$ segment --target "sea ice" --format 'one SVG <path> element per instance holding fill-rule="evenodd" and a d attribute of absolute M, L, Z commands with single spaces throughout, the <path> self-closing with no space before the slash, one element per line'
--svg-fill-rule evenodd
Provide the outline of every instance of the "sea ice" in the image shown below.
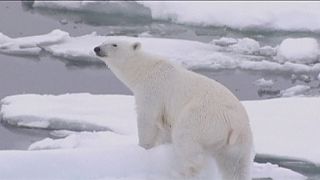
<path fill-rule="evenodd" d="M 16 126 L 27 124 L 30 128 L 34 123 L 37 128 L 80 130 L 99 130 L 108 129 L 117 134 L 137 136 L 136 118 L 136 114 L 134 110 L 134 98 L 131 96 L 109 95 L 73 94 L 57 95 L 23 95 L 11 96 L 4 98 L 1 102 L 1 112 L 2 120 Z M 255 148 L 257 153 L 291 157 L 309 160 L 315 162 L 320 162 L 320 145 L 314 142 L 314 137 L 320 136 L 320 130 L 318 132 L 320 112 L 318 108 L 320 105 L 320 99 L 317 97 L 293 97 L 291 98 L 284 98 L 267 100 L 247 101 L 243 102 L 247 110 L 249 115 L 254 137 Z M 39 143 L 36 147 L 43 147 Z M 38 126 L 43 123 L 46 126 Z M 47 142 L 53 141 L 48 139 Z"/>

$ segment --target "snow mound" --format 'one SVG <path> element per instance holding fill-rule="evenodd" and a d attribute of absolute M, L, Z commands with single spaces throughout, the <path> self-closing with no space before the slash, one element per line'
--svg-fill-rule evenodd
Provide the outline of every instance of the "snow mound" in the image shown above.
<path fill-rule="evenodd" d="M 319 46 L 317 40 L 312 38 L 289 38 L 282 41 L 278 49 L 278 53 L 277 55 L 280 61 L 289 61 L 304 64 L 317 62 L 319 57 Z"/>
<path fill-rule="evenodd" d="M 135 123 L 136 114 L 133 107 L 133 100 L 131 96 L 117 95 L 112 96 L 96 95 L 92 95 L 83 93 L 85 94 L 69 94 L 56 96 L 52 95 L 30 95 L 10 96 L 1 100 L 1 112 L 2 120 L 12 125 L 24 127 L 32 127 L 50 129 L 66 129 L 79 131 L 80 130 L 108 130 L 115 131 L 119 133 L 136 133 L 136 121 Z"/>
<path fill-rule="evenodd" d="M 311 87 L 306 85 L 297 85 L 292 87 L 291 87 L 287 89 L 283 90 L 280 92 L 283 97 L 288 97 L 302 95 L 304 93 L 305 93 L 311 89 Z"/>
<path fill-rule="evenodd" d="M 93 130 L 107 128 L 116 133 L 137 136 L 136 123 L 136 115 L 134 111 L 134 98 L 131 96 L 108 95 L 72 94 L 55 96 L 49 95 L 23 95 L 11 96 L 4 98 L 1 102 L 1 112 L 2 120 L 16 126 L 26 126 L 30 127 L 34 124 L 41 128 L 81 130 Z M 314 137 L 320 136 L 318 129 L 320 120 L 320 113 L 318 109 L 320 105 L 320 98 L 306 98 L 298 97 L 296 98 L 286 98 L 258 101 L 247 101 L 243 102 L 248 112 L 252 127 L 254 138 L 255 147 L 257 153 L 292 157 L 309 160 L 315 162 L 320 162 L 320 146 L 313 141 Z M 51 139 L 47 139 L 43 142 L 39 142 L 30 149 L 42 149 L 47 143 L 52 144 L 52 148 L 58 147 L 59 142 Z M 81 143 L 71 143 L 64 146 L 71 148 L 82 146 Z M 42 127 L 37 125 L 42 123 L 47 125 Z M 74 136 L 68 137 L 73 141 Z M 103 134 L 101 137 L 107 139 Z"/>

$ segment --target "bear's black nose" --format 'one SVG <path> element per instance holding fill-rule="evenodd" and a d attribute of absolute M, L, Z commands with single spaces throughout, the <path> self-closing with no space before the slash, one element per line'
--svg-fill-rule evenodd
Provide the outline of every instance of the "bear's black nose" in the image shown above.
<path fill-rule="evenodd" d="M 99 48 L 101 47 L 95 47 L 94 49 L 95 53 L 99 53 L 101 49 Z"/>

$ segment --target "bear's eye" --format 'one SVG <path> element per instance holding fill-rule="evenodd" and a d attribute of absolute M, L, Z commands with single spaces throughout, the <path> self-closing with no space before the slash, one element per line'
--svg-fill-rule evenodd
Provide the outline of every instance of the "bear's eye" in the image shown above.
<path fill-rule="evenodd" d="M 117 47 L 117 44 L 112 44 L 113 47 Z"/>

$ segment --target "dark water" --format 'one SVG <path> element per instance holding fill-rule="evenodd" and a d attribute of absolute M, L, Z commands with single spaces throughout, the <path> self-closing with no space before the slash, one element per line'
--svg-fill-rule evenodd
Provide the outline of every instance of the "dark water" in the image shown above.
<path fill-rule="evenodd" d="M 91 19 L 88 20 L 86 15 L 80 14 L 76 12 L 66 12 L 43 10 L 34 10 L 29 8 L 25 3 L 17 2 L 0 2 L 0 32 L 10 36 L 15 37 L 44 34 L 49 32 L 54 29 L 60 29 L 68 32 L 73 36 L 83 35 L 95 31 L 103 35 L 125 35 L 136 36 L 141 33 L 147 31 L 154 36 L 159 37 L 177 38 L 195 40 L 207 42 L 214 38 L 223 36 L 238 37 L 255 37 L 263 44 L 273 45 L 278 43 L 289 35 L 291 36 L 300 36 L 305 35 L 302 33 L 265 32 L 261 34 L 255 32 L 238 32 L 230 29 L 209 27 L 205 28 L 171 24 L 166 22 L 152 22 L 147 19 L 142 22 L 136 22 L 129 24 L 125 23 L 114 24 L 115 20 L 106 21 L 101 24 L 94 24 Z M 39 57 L 23 57 L 0 55 L 0 99 L 10 95 L 29 93 L 44 94 L 58 94 L 88 92 L 94 94 L 132 94 L 129 89 L 122 84 L 104 65 L 80 64 L 71 64 L 67 61 L 63 59 L 57 59 L 44 53 Z M 310 75 L 312 82 L 306 82 L 299 79 L 295 81 L 291 80 L 292 73 L 279 73 L 259 71 L 252 71 L 230 70 L 216 71 L 199 69 L 194 71 L 217 80 L 229 88 L 240 100 L 249 100 L 270 98 L 279 96 L 280 90 L 290 87 L 296 84 L 307 84 L 315 87 L 312 93 L 319 93 L 319 82 L 314 79 L 315 75 Z M 49 132 L 45 130 L 16 128 L 3 124 L 0 127 L 0 150 L 17 149 L 27 149 L 30 144 L 34 142 L 50 136 Z M 259 155 L 255 158 L 257 162 L 271 162 L 289 168 L 306 175 L 312 179 L 320 179 L 320 166 L 308 162 L 269 156 Z M 258 88 L 253 82 L 261 78 L 272 79 L 275 83 L 271 90 L 265 91 Z M 318 38 L 318 34 L 307 35 Z M 124 22 L 129 19 L 123 18 Z M 60 22 L 64 19 L 64 23 Z"/>

